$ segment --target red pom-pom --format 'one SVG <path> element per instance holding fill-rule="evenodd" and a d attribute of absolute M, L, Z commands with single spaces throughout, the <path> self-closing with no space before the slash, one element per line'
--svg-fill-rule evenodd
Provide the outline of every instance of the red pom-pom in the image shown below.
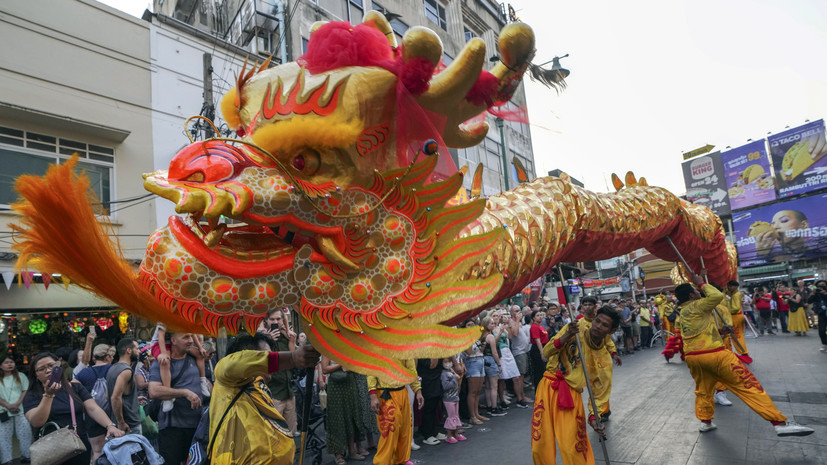
<path fill-rule="evenodd" d="M 406 62 L 402 62 L 400 67 L 399 78 L 407 90 L 414 95 L 419 95 L 427 91 L 429 87 L 430 80 L 434 72 L 435 66 L 432 62 L 425 58 L 421 57 L 416 57 Z"/>
<path fill-rule="evenodd" d="M 308 44 L 308 51 L 296 61 L 306 67 L 310 72 L 315 74 L 343 67 L 354 66 L 378 66 L 389 70 L 394 67 L 394 58 L 393 51 L 387 39 L 380 31 L 366 24 L 352 25 L 347 22 L 340 21 L 327 23 L 314 32 Z"/>
<path fill-rule="evenodd" d="M 478 106 L 484 105 L 487 107 L 491 107 L 494 103 L 494 99 L 499 82 L 498 78 L 484 69 L 476 82 L 466 95 L 466 99 L 471 103 Z"/>

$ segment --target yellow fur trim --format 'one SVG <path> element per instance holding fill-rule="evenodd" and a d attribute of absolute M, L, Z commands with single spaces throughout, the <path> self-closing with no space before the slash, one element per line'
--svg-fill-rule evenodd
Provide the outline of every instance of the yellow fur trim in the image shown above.
<path fill-rule="evenodd" d="M 257 129 L 252 136 L 255 143 L 273 153 L 280 152 L 289 152 L 298 148 L 308 146 L 331 148 L 345 148 L 353 144 L 363 129 L 363 122 L 359 120 L 345 121 L 331 121 L 332 117 L 325 117 L 323 121 L 324 127 L 320 126 L 320 119 L 316 116 L 296 116 L 289 120 L 274 122 Z"/>
<path fill-rule="evenodd" d="M 223 118 L 230 128 L 234 130 L 238 129 L 242 124 L 239 112 L 235 105 L 236 89 L 232 88 L 221 100 L 220 107 Z"/>

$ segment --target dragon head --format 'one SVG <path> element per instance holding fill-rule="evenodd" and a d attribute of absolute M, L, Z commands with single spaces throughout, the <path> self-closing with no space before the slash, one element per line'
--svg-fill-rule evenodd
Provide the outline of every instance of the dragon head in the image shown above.
<path fill-rule="evenodd" d="M 484 210 L 484 199 L 453 207 L 445 206 L 462 186 L 462 173 L 441 167 L 450 157 L 438 157 L 445 144 L 464 148 L 482 141 L 488 129 L 484 122 L 464 127 L 461 122 L 512 96 L 533 53 L 532 29 L 518 22 L 504 28 L 500 40 L 502 61 L 490 72 L 482 70 L 486 51 L 482 40 L 472 39 L 452 64 L 434 75 L 443 46 L 434 32 L 415 26 L 397 48 L 388 22 L 372 11 L 362 24 L 330 23 L 314 27 L 308 52 L 299 62 L 242 71 L 235 88 L 222 99 L 222 113 L 242 139 L 193 142 L 174 157 L 168 169 L 144 175 L 146 189 L 175 202 L 177 215 L 152 235 L 140 270 L 142 283 L 172 310 L 193 322 L 198 318 L 211 334 L 222 325 L 235 332 L 243 319 L 247 328 L 255 328 L 269 308 L 290 306 L 299 310 L 313 345 L 355 370 L 375 372 L 389 380 L 404 381 L 411 376 L 395 360 L 401 358 L 441 356 L 463 350 L 479 333 L 438 325 L 493 297 L 501 275 L 462 284 L 442 266 L 437 251 Z"/>

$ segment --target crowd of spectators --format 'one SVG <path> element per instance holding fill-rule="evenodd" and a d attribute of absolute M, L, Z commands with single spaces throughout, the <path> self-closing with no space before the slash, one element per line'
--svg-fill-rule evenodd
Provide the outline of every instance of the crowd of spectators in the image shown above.
<path fill-rule="evenodd" d="M 0 363 L 0 465 L 11 463 L 13 438 L 18 442 L 22 462 L 27 463 L 29 445 L 42 434 L 42 427 L 52 421 L 57 427 L 74 425 L 88 451 L 65 463 L 86 464 L 102 459 L 110 438 L 139 436 L 169 464 L 178 465 L 194 459 L 190 449 L 199 443 L 199 424 L 207 432 L 219 427 L 233 431 L 235 418 L 226 426 L 215 425 L 217 413 L 207 410 L 216 392 L 222 392 L 221 410 L 247 408 L 229 401 L 233 395 L 257 393 L 258 413 L 292 444 L 299 432 L 296 398 L 302 373 L 292 369 L 316 366 L 316 392 L 325 398 L 325 431 L 327 450 L 338 464 L 364 460 L 376 446 L 379 435 L 366 378 L 319 354 L 305 344 L 306 338 L 291 325 L 290 312 L 271 310 L 252 336 L 243 333 L 231 341 L 226 358 L 239 365 L 230 368 L 216 358 L 216 342 L 194 334 L 169 332 L 159 324 L 152 342 L 141 342 L 125 336 L 116 341 L 98 341 L 94 328 L 89 331 L 84 347 L 39 354 L 30 359 L 28 378 L 17 370 L 17 360 L 7 355 Z M 448 358 L 417 360 L 423 406 L 413 418 L 418 429 L 410 447 L 466 441 L 465 430 L 508 414 L 510 408 L 529 408 L 534 401 L 527 395 L 542 377 L 546 367 L 541 348 L 574 316 L 580 317 L 576 308 L 549 304 L 492 308 L 462 323 L 461 327 L 481 327 L 480 338 L 465 351 Z M 823 352 L 827 353 L 827 281 L 821 280 L 809 285 L 800 280 L 792 288 L 785 283 L 755 286 L 743 291 L 742 310 L 761 335 L 783 333 L 804 336 L 817 325 Z M 615 337 L 619 351 L 626 355 L 648 348 L 661 327 L 660 314 L 652 298 L 639 300 L 616 298 L 606 302 L 620 313 L 621 323 Z M 226 451 L 227 443 L 219 442 L 235 463 L 246 463 L 245 459 Z M 260 378 L 260 386 L 249 383 L 252 375 Z M 255 437 L 262 445 L 273 438 Z M 225 386 L 214 392 L 214 384 Z"/>

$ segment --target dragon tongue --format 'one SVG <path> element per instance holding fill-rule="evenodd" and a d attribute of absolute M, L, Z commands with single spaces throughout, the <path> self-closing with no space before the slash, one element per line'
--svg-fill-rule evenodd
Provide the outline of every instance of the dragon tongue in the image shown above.
<path fill-rule="evenodd" d="M 357 271 L 361 269 L 361 267 L 353 262 L 340 251 L 336 246 L 334 242 L 331 238 L 324 236 L 317 236 L 317 242 L 318 246 L 323 255 L 331 262 L 337 265 L 347 271 Z"/>

